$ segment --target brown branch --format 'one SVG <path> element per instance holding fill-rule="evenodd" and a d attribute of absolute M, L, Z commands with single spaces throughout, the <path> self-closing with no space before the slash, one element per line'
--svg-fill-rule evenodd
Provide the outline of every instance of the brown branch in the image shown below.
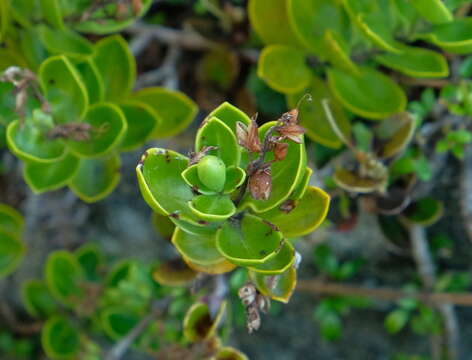
<path fill-rule="evenodd" d="M 13 332 L 17 334 L 29 336 L 40 332 L 42 327 L 42 322 L 24 323 L 20 322 L 16 317 L 13 311 L 6 301 L 0 299 L 0 315 L 5 321 L 8 326 Z"/>
<path fill-rule="evenodd" d="M 371 288 L 340 283 L 334 283 L 315 280 L 301 280 L 297 285 L 297 290 L 316 295 L 326 295 L 355 296 L 368 298 L 390 302 L 394 302 L 406 298 L 412 298 L 427 304 L 435 305 L 446 304 L 453 304 L 459 306 L 463 306 L 472 307 L 472 294 L 468 293 L 450 293 L 418 292 L 414 293 L 392 288 Z"/>

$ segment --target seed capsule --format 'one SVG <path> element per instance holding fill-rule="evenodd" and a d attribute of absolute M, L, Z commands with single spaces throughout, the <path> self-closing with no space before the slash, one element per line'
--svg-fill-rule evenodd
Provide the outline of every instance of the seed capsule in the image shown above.
<path fill-rule="evenodd" d="M 222 160 L 215 156 L 211 155 L 207 155 L 199 161 L 197 169 L 199 178 L 202 183 L 210 189 L 216 192 L 219 192 L 223 190 L 226 179 L 226 167 Z"/>

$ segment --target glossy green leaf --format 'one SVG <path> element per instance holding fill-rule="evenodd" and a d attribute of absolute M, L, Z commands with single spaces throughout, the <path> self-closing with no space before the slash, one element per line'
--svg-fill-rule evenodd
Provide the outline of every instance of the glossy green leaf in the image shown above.
<path fill-rule="evenodd" d="M 9 0 L 0 0 L 0 41 L 3 41 L 3 37 L 4 37 L 10 24 L 11 18 Z"/>
<path fill-rule="evenodd" d="M 232 87 L 239 74 L 240 69 L 239 58 L 236 52 L 224 46 L 220 47 L 216 47 L 205 53 L 198 65 L 196 72 L 197 79 L 201 82 L 203 86 L 206 86 L 227 91 Z"/>
<path fill-rule="evenodd" d="M 414 223 L 424 226 L 429 226 L 433 224 L 443 215 L 444 211 L 444 207 L 443 203 L 431 197 L 425 197 L 409 205 L 403 214 L 408 220 Z"/>
<path fill-rule="evenodd" d="M 316 54 L 323 56 L 324 50 L 323 37 L 327 29 L 338 35 L 344 35 L 347 31 L 348 19 L 342 8 L 341 3 L 330 0 L 307 1 L 305 0 L 287 0 L 288 14 L 290 24 L 294 30 L 296 36 L 307 48 Z"/>
<path fill-rule="evenodd" d="M 1 231 L 10 232 L 8 233 L 16 234 L 20 235 L 23 230 L 25 221 L 21 214 L 13 208 L 5 204 L 0 204 L 0 227 Z"/>
<path fill-rule="evenodd" d="M 104 85 L 97 67 L 91 58 L 88 58 L 84 60 L 82 59 L 79 61 L 72 59 L 71 60 L 79 73 L 82 81 L 86 88 L 90 104 L 95 104 L 95 103 L 103 101 L 105 97 L 104 89 Z"/>
<path fill-rule="evenodd" d="M 230 127 L 216 117 L 207 118 L 198 130 L 195 141 L 195 151 L 198 152 L 205 147 L 214 146 L 218 148 L 210 151 L 207 154 L 216 156 L 224 162 L 226 166 L 237 166 L 240 161 L 240 149 L 237 142 L 235 134 L 232 131 Z"/>
<path fill-rule="evenodd" d="M 140 317 L 136 314 L 132 313 L 129 309 L 125 308 L 115 307 L 107 307 L 100 315 L 100 320 L 103 328 L 106 334 L 111 338 L 116 340 L 121 338 L 126 335 L 139 323 Z"/>
<path fill-rule="evenodd" d="M 131 100 L 125 102 L 120 104 L 120 108 L 124 113 L 127 125 L 127 132 L 121 144 L 121 149 L 126 151 L 133 150 L 143 145 L 150 137 L 154 130 L 162 120 L 150 106 L 142 102 Z"/>
<path fill-rule="evenodd" d="M 303 197 L 299 200 L 288 200 L 289 204 L 284 204 L 285 206 L 273 208 L 267 212 L 259 214 L 262 218 L 277 226 L 284 236 L 289 238 L 292 237 L 302 236 L 312 232 L 319 226 L 326 217 L 329 207 L 330 199 L 329 195 L 319 188 L 309 186 Z"/>
<path fill-rule="evenodd" d="M 68 29 L 52 29 L 47 26 L 38 27 L 40 37 L 47 50 L 54 55 L 58 54 L 81 56 L 89 56 L 93 54 L 93 46 L 88 40 L 75 32 Z"/>
<path fill-rule="evenodd" d="M 6 276 L 12 272 L 18 266 L 20 262 L 23 258 L 25 253 L 25 247 L 19 238 L 17 234 L 10 233 L 7 229 L 2 228 L 0 231 L 0 278 Z"/>
<path fill-rule="evenodd" d="M 198 272 L 209 274 L 223 274 L 231 271 L 235 269 L 236 265 L 233 264 L 225 259 L 219 262 L 211 264 L 201 264 L 193 261 L 183 256 L 183 259 L 187 264 L 190 268 Z"/>
<path fill-rule="evenodd" d="M 81 286 L 82 282 L 85 280 L 83 271 L 75 256 L 70 252 L 63 250 L 59 250 L 50 254 L 46 262 L 45 271 L 45 277 L 49 290 L 56 300 L 65 305 L 72 306 L 85 295 L 84 290 Z"/>
<path fill-rule="evenodd" d="M 126 41 L 121 36 L 115 35 L 102 39 L 95 44 L 95 52 L 93 60 L 96 65 L 104 84 L 105 94 L 105 100 L 116 101 L 124 98 L 130 93 L 135 81 L 136 73 L 136 67 L 135 60 L 129 49 Z"/>
<path fill-rule="evenodd" d="M 250 270 L 268 275 L 276 275 L 285 272 L 288 268 L 292 266 L 295 260 L 295 250 L 290 242 L 284 241 L 283 245 L 277 250 L 275 255 L 268 260 L 261 264 L 252 265 L 248 266 L 249 271 Z"/>
<path fill-rule="evenodd" d="M 82 122 L 91 125 L 90 139 L 82 141 L 75 141 L 71 139 L 67 141 L 67 145 L 70 151 L 77 156 L 84 158 L 99 157 L 108 153 L 119 145 L 126 133 L 127 127 L 125 116 L 119 107 L 111 103 L 104 103 L 90 106 Z"/>
<path fill-rule="evenodd" d="M 24 305 L 26 309 L 32 316 L 37 317 L 45 318 L 50 316 L 58 310 L 56 302 L 44 281 L 40 280 L 31 279 L 26 281 L 22 283 L 21 294 L 22 300 Z"/>
<path fill-rule="evenodd" d="M 271 165 L 272 177 L 272 190 L 268 200 L 255 200 L 247 193 L 241 204 L 241 208 L 249 207 L 256 212 L 263 212 L 271 209 L 281 204 L 294 190 L 300 178 L 303 176 L 306 165 L 306 156 L 304 143 L 300 144 L 289 141 L 288 151 L 284 160 L 275 162 Z M 260 127 L 259 132 L 261 139 L 267 130 L 275 124 L 274 122 L 269 122 Z M 269 153 L 264 160 L 269 161 L 273 159 L 273 154 Z"/>
<path fill-rule="evenodd" d="M 218 231 L 216 245 L 221 254 L 226 257 L 229 261 L 238 265 L 251 265 L 264 263 L 272 257 L 276 255 L 277 250 L 281 244 L 282 234 L 274 229 L 268 224 L 261 219 L 253 215 L 247 214 L 241 220 L 237 220 L 225 222 Z"/>
<path fill-rule="evenodd" d="M 411 3 L 421 15 L 423 17 L 427 20 L 433 24 L 438 24 L 451 22 L 453 19 L 453 15 L 446 6 L 444 2 L 440 0 L 412 0 Z"/>
<path fill-rule="evenodd" d="M 238 350 L 231 347 L 222 347 L 218 349 L 218 351 L 212 360 L 248 360 L 248 357 L 243 353 Z"/>
<path fill-rule="evenodd" d="M 172 237 L 172 242 L 182 256 L 187 260 L 200 265 L 207 266 L 217 265 L 227 261 L 216 248 L 216 229 L 213 234 L 205 235 L 200 235 L 190 234 L 178 228 L 176 228 Z"/>
<path fill-rule="evenodd" d="M 61 316 L 53 316 L 44 325 L 41 331 L 41 344 L 48 357 L 52 359 L 72 359 L 78 355 L 80 350 L 80 336 L 79 332 L 73 324 L 67 319 Z"/>
<path fill-rule="evenodd" d="M 51 25 L 58 28 L 63 28 L 64 24 L 61 13 L 58 0 L 40 0 L 42 15 L 47 22 Z"/>
<path fill-rule="evenodd" d="M 472 52 L 472 17 L 467 17 L 465 18 L 455 19 L 454 21 L 444 24 L 434 25 L 431 33 L 427 34 L 428 40 L 450 53 L 459 54 L 467 54 Z"/>
<path fill-rule="evenodd" d="M 206 194 L 209 195 L 214 194 L 217 192 L 207 187 L 200 179 L 198 175 L 198 164 L 195 164 L 191 166 L 182 171 L 181 175 L 184 180 L 187 184 L 189 186 L 194 190 L 202 194 Z"/>
<path fill-rule="evenodd" d="M 38 35 L 38 27 L 32 27 L 19 30 L 19 47 L 21 51 L 23 57 L 26 62 L 25 66 L 36 72 L 40 66 L 48 57 L 50 55 L 45 47 L 43 42 Z"/>
<path fill-rule="evenodd" d="M 215 221 L 222 221 L 228 218 L 233 215 L 236 211 L 234 204 L 228 195 L 200 195 L 195 197 L 189 202 L 189 206 L 192 212 L 198 217 L 206 221 L 214 222 Z"/>
<path fill-rule="evenodd" d="M 28 66 L 24 59 L 18 54 L 14 51 L 12 49 L 0 48 L 0 72 L 2 72 L 14 64 L 18 66 L 24 67 Z"/>
<path fill-rule="evenodd" d="M 401 53 L 389 53 L 376 56 L 375 60 L 383 65 L 403 73 L 409 76 L 420 78 L 424 78 L 447 77 L 449 74 L 448 64 L 444 56 L 434 51 L 416 47 L 401 47 L 402 51 Z"/>
<path fill-rule="evenodd" d="M 195 103 L 183 93 L 159 87 L 151 87 L 137 91 L 132 98 L 150 105 L 162 120 L 156 127 L 153 132 L 152 138 L 159 138 L 173 136 L 184 130 L 193 120 L 197 113 L 198 109 Z"/>
<path fill-rule="evenodd" d="M 244 170 L 238 167 L 231 166 L 226 168 L 226 181 L 224 187 L 224 194 L 228 194 L 232 192 L 237 188 L 243 184 L 246 178 L 246 174 Z"/>
<path fill-rule="evenodd" d="M 129 274 L 133 264 L 131 260 L 122 260 L 114 265 L 108 274 L 105 280 L 106 287 L 117 287 L 121 281 L 125 279 Z"/>
<path fill-rule="evenodd" d="M 280 44 L 293 45 L 298 43 L 298 40 L 289 23 L 287 12 L 287 0 L 250 0 L 248 6 L 248 14 L 250 22 L 256 32 L 266 44 Z"/>
<path fill-rule="evenodd" d="M 47 138 L 46 134 L 32 124 L 32 118 L 28 118 L 24 120 L 24 124 L 21 124 L 20 119 L 10 123 L 7 129 L 6 137 L 9 148 L 15 155 L 24 160 L 28 160 L 45 163 L 52 163 L 61 159 L 65 154 L 65 148 L 64 143 L 61 139 L 54 140 Z"/>
<path fill-rule="evenodd" d="M 104 35 L 110 33 L 116 33 L 129 26 L 139 17 L 143 16 L 147 11 L 153 2 L 152 0 L 142 0 L 142 6 L 137 16 L 126 16 L 126 18 L 118 20 L 114 16 L 110 16 L 109 12 L 117 11 L 116 4 L 112 4 L 111 7 L 107 7 L 107 11 L 101 9 L 94 13 L 93 19 L 78 22 L 74 24 L 75 29 L 81 32 Z"/>
<path fill-rule="evenodd" d="M 168 261 L 164 262 L 156 266 L 153 270 L 152 275 L 154 280 L 160 284 L 170 286 L 183 286 L 188 284 L 193 281 L 197 277 L 198 273 L 193 270 L 181 259 L 175 259 Z"/>
<path fill-rule="evenodd" d="M 222 302 L 214 319 L 211 317 L 207 303 L 198 302 L 198 303 L 193 304 L 187 312 L 184 319 L 183 326 L 184 335 L 187 340 L 193 342 L 202 341 L 208 339 L 214 335 L 217 328 L 222 319 L 224 313 L 226 309 L 226 302 Z"/>
<path fill-rule="evenodd" d="M 295 200 L 297 200 L 303 197 L 307 191 L 311 176 L 313 174 L 313 170 L 309 167 L 306 167 L 304 172 L 303 177 L 301 177 L 299 182 L 289 198 Z"/>
<path fill-rule="evenodd" d="M 356 76 L 359 72 L 357 65 L 350 59 L 350 55 L 346 45 L 338 35 L 329 29 L 325 33 L 323 39 L 323 43 L 326 53 L 325 55 L 333 66 Z"/>
<path fill-rule="evenodd" d="M 79 166 L 79 159 L 73 155 L 67 153 L 63 158 L 57 161 L 49 163 L 45 163 L 30 161 L 26 161 L 23 168 L 23 175 L 25 180 L 31 189 L 36 193 L 41 193 L 58 189 L 66 185 L 70 179 L 74 176 Z"/>
<path fill-rule="evenodd" d="M 257 288 L 262 294 L 271 298 L 271 299 L 286 303 L 288 303 L 293 292 L 296 286 L 297 280 L 297 273 L 296 269 L 292 266 L 282 274 L 275 277 L 252 271 L 249 272 L 250 278 L 255 284 Z"/>
<path fill-rule="evenodd" d="M 146 151 L 136 169 L 142 195 L 148 204 L 155 211 L 164 215 L 176 214 L 178 218 L 186 219 L 192 221 L 195 217 L 189 208 L 188 203 L 194 196 L 191 189 L 181 176 L 182 171 L 186 169 L 188 164 L 188 158 L 175 152 L 169 150 L 153 148 Z"/>
<path fill-rule="evenodd" d="M 289 94 L 301 91 L 309 85 L 311 72 L 305 62 L 306 61 L 304 52 L 296 48 L 284 45 L 280 45 L 276 44 L 265 47 L 261 53 L 258 63 L 257 71 L 257 75 L 265 81 L 269 86 L 275 90 L 285 94 Z"/>
<path fill-rule="evenodd" d="M 160 214 L 156 212 L 153 212 L 151 219 L 154 228 L 157 232 L 160 235 L 166 240 L 170 241 L 176 228 L 176 225 L 172 222 L 168 216 L 165 216 Z"/>
<path fill-rule="evenodd" d="M 248 116 L 242 111 L 233 105 L 227 102 L 221 104 L 209 114 L 207 118 L 211 118 L 216 117 L 227 125 L 235 135 L 236 133 L 236 126 L 237 122 L 240 122 L 247 126 L 250 124 L 250 120 Z"/>
<path fill-rule="evenodd" d="M 349 171 L 345 169 L 339 168 L 334 172 L 333 179 L 338 186 L 345 190 L 356 193 L 371 193 L 377 191 L 384 191 L 386 184 L 386 180 L 378 180 L 367 178 L 362 178 L 353 172 Z"/>
<path fill-rule="evenodd" d="M 20 1 L 10 1 L 10 8 L 13 18 L 23 26 L 27 27 L 31 26 L 33 22 L 40 20 L 42 16 L 42 10 L 39 1 L 35 0 L 22 0 Z"/>
<path fill-rule="evenodd" d="M 353 76 L 339 70 L 333 69 L 328 70 L 328 78 L 330 89 L 336 97 L 342 104 L 355 113 L 370 119 L 381 119 L 393 114 L 404 110 L 406 105 L 406 97 L 402 89 L 389 77 L 374 69 L 362 66 L 360 76 Z"/>
<path fill-rule="evenodd" d="M 80 75 L 67 58 L 63 56 L 52 56 L 42 63 L 39 69 L 39 80 L 47 101 L 51 107 L 52 114 L 55 122 L 60 123 L 79 121 L 84 115 L 88 105 L 88 99 L 87 90 L 80 77 Z"/>
<path fill-rule="evenodd" d="M 330 108 L 339 128 L 346 137 L 349 138 L 351 126 L 343 108 L 337 100 L 333 96 L 326 83 L 319 78 L 314 76 L 309 87 L 305 91 L 287 96 L 287 102 L 290 108 L 295 108 L 306 92 L 311 95 L 313 101 L 302 101 L 299 107 L 299 117 L 300 125 L 304 127 L 306 131 L 306 135 L 313 140 L 325 146 L 333 148 L 339 148 L 342 144 L 329 122 L 321 102 L 325 99 L 329 101 Z"/>
<path fill-rule="evenodd" d="M 111 155 L 113 156 L 103 158 L 89 159 L 84 158 L 80 159 L 79 167 L 76 173 L 69 182 L 69 186 L 79 198 L 86 202 L 95 202 L 100 200 L 110 194 L 119 182 L 121 176 L 120 171 L 121 162 L 119 155 Z"/>
<path fill-rule="evenodd" d="M 84 272 L 85 276 L 88 281 L 96 281 L 100 279 L 104 264 L 103 263 L 103 256 L 98 246 L 92 243 L 88 243 L 83 245 L 75 251 L 75 255 Z"/>
<path fill-rule="evenodd" d="M 392 132 L 386 141 L 382 144 L 382 148 L 379 154 L 382 158 L 387 158 L 392 157 L 397 155 L 407 147 L 413 137 L 416 126 L 416 123 L 413 117 L 408 113 L 400 113 L 393 117 L 386 119 L 382 122 L 381 126 L 387 123 L 392 123 L 391 126 Z"/>

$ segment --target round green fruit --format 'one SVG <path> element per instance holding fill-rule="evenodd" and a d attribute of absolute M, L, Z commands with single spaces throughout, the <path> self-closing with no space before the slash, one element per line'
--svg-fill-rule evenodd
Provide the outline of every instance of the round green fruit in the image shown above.
<path fill-rule="evenodd" d="M 199 161 L 197 169 L 199 178 L 202 183 L 210 189 L 216 192 L 219 192 L 223 190 L 226 179 L 226 167 L 222 160 L 215 156 L 211 155 L 207 155 Z"/>

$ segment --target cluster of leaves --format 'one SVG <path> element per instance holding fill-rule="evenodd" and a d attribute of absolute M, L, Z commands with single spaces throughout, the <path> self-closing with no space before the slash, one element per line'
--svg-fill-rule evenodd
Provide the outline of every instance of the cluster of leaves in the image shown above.
<path fill-rule="evenodd" d="M 296 283 L 296 261 L 295 251 L 289 239 L 307 234 L 315 229 L 325 218 L 329 204 L 329 196 L 319 188 L 307 186 L 312 172 L 306 165 L 306 155 L 301 128 L 297 124 L 297 111 L 286 113 L 276 122 L 268 122 L 258 129 L 256 121 L 228 103 L 224 103 L 208 115 L 196 133 L 195 152 L 189 158 L 169 150 L 154 148 L 146 151 L 136 169 L 143 197 L 155 212 L 170 219 L 176 226 L 172 236 L 172 241 L 186 263 L 193 269 L 206 273 L 217 274 L 227 272 L 238 266 L 246 267 L 259 292 L 271 298 L 287 302 Z"/>
<path fill-rule="evenodd" d="M 5 26 L 1 40 L 5 46 L 0 51 L 0 70 L 4 71 L 0 81 L 0 127 L 6 127 L 6 141 L 10 150 L 24 162 L 24 179 L 36 193 L 57 189 L 67 184 L 83 201 L 94 202 L 108 195 L 120 180 L 120 152 L 136 149 L 148 140 L 175 135 L 187 127 L 197 113 L 197 107 L 190 99 L 181 93 L 158 87 L 147 88 L 132 93 L 136 75 L 136 64 L 125 40 L 117 35 L 104 38 L 93 44 L 74 30 L 101 34 L 118 30 L 127 24 L 129 20 L 106 22 L 92 14 L 89 22 L 82 20 L 78 26 L 69 28 L 69 22 L 60 22 L 54 8 L 67 19 L 75 14 L 80 14 L 84 6 L 94 7 L 102 2 L 81 2 L 76 5 L 62 3 L 63 9 L 55 2 L 33 1 L 3 2 L 10 12 L 2 12 L 2 18 L 12 26 Z M 43 7 L 43 12 L 34 13 L 22 3 Z M 108 5 L 101 10 L 102 16 L 114 11 Z M 142 6 L 139 15 L 150 5 L 151 1 L 146 1 Z"/>
<path fill-rule="evenodd" d="M 0 278 L 8 275 L 15 270 L 24 256 L 26 248 L 22 240 L 22 235 L 24 224 L 24 218 L 16 210 L 9 206 L 4 204 L 0 204 Z"/>
<path fill-rule="evenodd" d="M 92 360 L 103 358 L 104 351 L 100 346 L 100 340 L 105 336 L 114 341 L 118 341 L 125 336 L 147 316 L 157 311 L 160 315 L 156 321 L 150 322 L 133 342 L 133 349 L 163 358 L 164 354 L 180 351 L 181 355 L 188 351 L 200 351 L 203 358 L 219 359 L 231 355 L 238 359 L 245 359 L 244 355 L 234 349 L 222 346 L 216 334 L 216 329 L 222 318 L 225 307 L 224 302 L 214 320 L 206 304 L 198 302 L 192 305 L 194 299 L 185 289 L 161 286 L 153 280 L 151 267 L 135 260 L 124 259 L 110 267 L 103 255 L 94 244 L 85 244 L 74 252 L 59 250 L 50 254 L 45 264 L 44 279 L 32 279 L 25 282 L 22 288 L 22 298 L 25 306 L 30 315 L 45 321 L 41 331 L 41 345 L 50 359 L 78 358 Z"/>

